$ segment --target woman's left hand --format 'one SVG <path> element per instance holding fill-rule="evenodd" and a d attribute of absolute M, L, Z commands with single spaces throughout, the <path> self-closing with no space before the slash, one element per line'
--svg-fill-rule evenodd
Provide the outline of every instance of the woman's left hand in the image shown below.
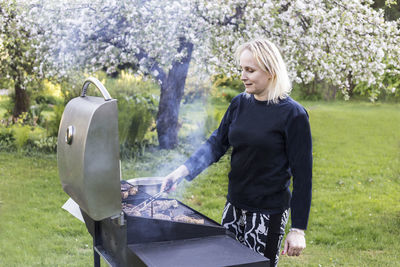
<path fill-rule="evenodd" d="M 299 230 L 295 231 L 290 231 L 287 235 L 286 240 L 285 238 L 284 248 L 282 252 L 282 255 L 288 254 L 286 255 L 290 256 L 299 256 L 301 253 L 304 248 L 305 250 L 306 244 L 304 232 L 305 231 Z"/>

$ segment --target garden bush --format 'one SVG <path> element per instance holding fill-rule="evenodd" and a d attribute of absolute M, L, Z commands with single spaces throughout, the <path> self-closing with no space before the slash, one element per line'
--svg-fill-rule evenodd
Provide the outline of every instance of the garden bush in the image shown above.
<path fill-rule="evenodd" d="M 46 134 L 46 129 L 42 128 L 39 126 L 33 127 L 29 125 L 25 124 L 20 122 L 13 124 L 9 126 L 0 126 L 0 150 L 5 151 L 17 151 L 26 153 L 30 153 L 35 151 L 39 152 L 52 153 L 56 152 L 57 141 L 57 137 L 48 137 Z"/>
<path fill-rule="evenodd" d="M 0 150 L 5 151 L 14 151 L 16 148 L 15 142 L 15 138 L 14 136 L 11 128 L 1 127 L 0 128 Z"/>
<path fill-rule="evenodd" d="M 126 71 L 121 71 L 119 78 L 110 78 L 103 72 L 99 72 L 96 76 L 103 84 L 107 89 L 112 97 L 118 99 L 118 112 L 119 134 L 120 150 L 122 158 L 133 157 L 137 154 L 142 152 L 148 145 L 157 145 L 157 137 L 155 129 L 155 122 L 158 110 L 159 96 L 159 86 L 153 80 L 144 78 L 141 76 L 131 74 Z"/>
<path fill-rule="evenodd" d="M 148 131 L 149 131 L 150 127 L 154 125 L 157 108 L 156 101 L 152 96 L 133 96 L 129 97 L 125 96 L 126 97 L 119 97 L 118 102 L 119 141 L 121 146 L 121 156 L 125 157 L 133 156 L 135 152 L 139 152 L 145 146 L 154 143 L 154 138 L 145 138 Z"/>
<path fill-rule="evenodd" d="M 47 136 L 50 137 L 57 137 L 60 123 L 62 117 L 63 111 L 64 113 L 65 105 L 63 104 L 58 104 L 53 107 L 53 112 L 49 119 L 48 121 L 47 119 L 45 126 L 47 130 Z"/>
<path fill-rule="evenodd" d="M 44 80 L 42 84 L 43 88 L 34 91 L 32 95 L 32 104 L 30 110 L 19 117 L 17 121 L 12 121 L 10 116 L 12 108 L 12 100 L 2 101 L 2 108 L 8 110 L 2 121 L 0 136 L 0 146 L 2 150 L 15 150 L 27 152 L 32 150 L 43 152 L 55 152 L 60 121 L 66 105 L 71 99 L 80 96 L 84 77 L 58 83 L 52 83 Z M 143 151 L 146 146 L 157 144 L 157 135 L 155 129 L 155 121 L 158 109 L 159 95 L 159 87 L 154 81 L 122 71 L 118 78 L 110 78 L 103 72 L 99 72 L 95 75 L 107 89 L 112 97 L 118 100 L 119 137 L 121 148 L 121 156 L 130 157 Z M 99 91 L 91 84 L 86 95 L 103 97 Z"/>
<path fill-rule="evenodd" d="M 221 98 L 229 102 L 237 95 L 242 92 L 243 92 L 245 88 L 244 87 L 242 82 L 239 77 L 235 76 L 229 76 L 222 74 L 217 74 L 219 75 L 214 75 L 212 78 L 213 87 L 211 92 L 211 96 L 214 98 Z"/>

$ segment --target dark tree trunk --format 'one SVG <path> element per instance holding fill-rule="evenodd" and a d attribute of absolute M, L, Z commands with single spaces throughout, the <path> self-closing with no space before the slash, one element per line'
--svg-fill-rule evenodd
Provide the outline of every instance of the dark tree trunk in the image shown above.
<path fill-rule="evenodd" d="M 348 80 L 349 85 L 348 92 L 349 97 L 352 97 L 354 94 L 354 90 L 356 85 L 353 82 L 352 72 L 350 71 L 347 78 Z"/>
<path fill-rule="evenodd" d="M 14 100 L 13 117 L 14 119 L 21 115 L 23 112 L 27 112 L 29 109 L 29 96 L 27 90 L 23 89 L 22 84 L 21 78 L 17 76 L 14 80 L 14 85 L 15 93 Z"/>
<path fill-rule="evenodd" d="M 178 121 L 180 105 L 184 92 L 184 88 L 193 49 L 193 44 L 181 38 L 180 46 L 177 52 L 181 52 L 185 48 L 187 52 L 185 57 L 178 62 L 174 62 L 167 76 L 161 84 L 161 93 L 157 118 L 157 131 L 160 148 L 165 149 L 170 149 L 175 147 L 178 143 L 178 132 L 179 128 Z"/>

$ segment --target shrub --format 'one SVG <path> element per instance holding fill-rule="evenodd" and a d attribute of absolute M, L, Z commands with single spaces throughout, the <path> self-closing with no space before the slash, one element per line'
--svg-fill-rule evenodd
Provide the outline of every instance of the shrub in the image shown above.
<path fill-rule="evenodd" d="M 51 137 L 44 137 L 38 140 L 34 140 L 33 144 L 33 148 L 34 148 L 38 151 L 46 153 L 52 153 L 56 152 L 57 148 L 57 137 L 49 136 Z"/>
<path fill-rule="evenodd" d="M 125 96 L 118 99 L 118 111 L 119 133 L 119 139 L 121 146 L 121 152 L 126 156 L 138 149 L 142 149 L 142 147 L 151 142 L 146 142 L 145 137 L 149 129 L 154 123 L 157 109 L 156 100 L 151 96 L 133 96 L 129 97 Z"/>
<path fill-rule="evenodd" d="M 22 149 L 27 142 L 28 142 L 30 129 L 31 127 L 27 125 L 13 125 L 12 128 L 15 140 L 15 144 L 18 150 L 22 150 Z"/>
<path fill-rule="evenodd" d="M 62 117 L 63 111 L 64 113 L 65 105 L 63 104 L 58 104 L 53 107 L 53 113 L 51 117 L 47 122 L 46 124 L 47 132 L 48 137 L 57 137 L 60 123 Z"/>
<path fill-rule="evenodd" d="M 1 127 L 0 128 L 0 146 L 1 150 L 8 151 L 12 151 L 16 149 L 15 142 L 15 138 L 14 136 L 11 128 Z"/>
<path fill-rule="evenodd" d="M 146 146 L 156 143 L 155 131 L 150 131 L 151 128 L 155 128 L 155 121 L 158 109 L 159 95 L 160 90 L 158 85 L 150 79 L 146 79 L 141 76 L 131 74 L 126 71 L 121 71 L 120 77 L 115 79 L 107 77 L 103 71 L 96 74 L 97 78 L 102 82 L 109 92 L 112 97 L 118 99 L 118 112 L 119 134 L 121 157 L 132 157 L 137 153 L 142 153 Z"/>
<path fill-rule="evenodd" d="M 321 80 L 314 79 L 311 83 L 307 84 L 301 83 L 292 83 L 292 89 L 291 96 L 296 99 L 315 101 L 322 100 L 335 100 L 339 96 L 341 96 L 341 92 L 338 94 L 338 89 L 337 87 L 326 82 Z"/>
<path fill-rule="evenodd" d="M 224 74 L 213 75 L 212 80 L 213 86 L 217 88 L 231 88 L 231 89 L 236 91 L 239 93 L 243 91 L 244 90 L 244 86 L 242 81 L 241 81 L 239 76 L 227 76 Z"/>
<path fill-rule="evenodd" d="M 235 96 L 244 91 L 244 87 L 242 81 L 237 77 L 227 76 L 223 74 L 219 74 L 212 77 L 213 87 L 211 92 L 211 96 L 214 98 L 222 98 L 227 101 L 230 102 Z"/>
<path fill-rule="evenodd" d="M 400 75 L 395 76 L 385 73 L 382 78 L 386 87 L 380 91 L 378 88 L 372 86 L 368 86 L 366 82 L 355 85 L 354 92 L 360 96 L 369 97 L 369 99 L 373 101 L 378 100 L 384 101 L 399 102 L 400 100 Z"/>
<path fill-rule="evenodd" d="M 35 100 L 36 103 L 40 105 L 41 104 L 50 105 L 54 105 L 58 103 L 60 101 L 54 96 L 50 95 L 46 95 L 40 94 L 41 95 L 37 95 L 34 100 Z"/>
<path fill-rule="evenodd" d="M 45 129 L 37 125 L 36 126 L 32 126 L 25 122 L 25 119 L 28 113 L 24 113 L 14 124 L 0 126 L 0 146 L 1 150 L 10 151 L 15 151 L 31 153 L 32 151 L 47 152 L 56 152 L 57 138 L 55 137 L 47 137 Z"/>
<path fill-rule="evenodd" d="M 28 112 L 21 115 L 16 122 L 10 120 L 3 123 L 0 134 L 0 148 L 9 150 L 14 149 L 26 152 L 34 150 L 45 152 L 52 152 L 56 151 L 57 139 L 60 121 L 66 105 L 71 99 L 80 95 L 82 87 L 82 80 L 70 78 L 70 81 L 64 81 L 58 84 L 53 84 L 48 81 L 44 81 L 40 90 L 36 90 L 32 96 L 33 104 Z M 142 153 L 145 147 L 157 143 L 157 134 L 155 130 L 155 119 L 157 115 L 160 89 L 158 84 L 151 80 L 122 71 L 118 79 L 108 77 L 104 72 L 99 72 L 96 76 L 105 86 L 112 97 L 118 99 L 119 135 L 121 147 L 121 154 L 133 156 L 136 153 Z M 86 95 L 97 96 L 101 96 L 100 92 L 91 85 Z M 2 107 L 6 106 L 7 111 L 11 112 L 11 102 L 2 101 Z"/>

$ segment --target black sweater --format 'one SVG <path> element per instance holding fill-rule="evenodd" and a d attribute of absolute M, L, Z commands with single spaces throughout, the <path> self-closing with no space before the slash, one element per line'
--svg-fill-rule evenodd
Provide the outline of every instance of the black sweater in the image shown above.
<path fill-rule="evenodd" d="M 231 145 L 233 149 L 231 157 L 231 170 L 229 174 L 229 180 L 227 200 L 235 206 L 248 211 L 270 214 L 281 212 L 290 207 L 291 209 L 292 227 L 306 230 L 311 202 L 312 172 L 312 146 L 311 135 L 307 112 L 301 105 L 289 97 L 280 101 L 276 104 L 256 100 L 253 95 L 242 93 L 233 99 L 223 118 L 219 127 L 201 147 L 184 163 L 190 173 L 186 179 L 191 180 L 211 164 L 217 161 L 223 156 Z M 290 179 L 293 175 L 293 193 L 289 191 Z"/>

